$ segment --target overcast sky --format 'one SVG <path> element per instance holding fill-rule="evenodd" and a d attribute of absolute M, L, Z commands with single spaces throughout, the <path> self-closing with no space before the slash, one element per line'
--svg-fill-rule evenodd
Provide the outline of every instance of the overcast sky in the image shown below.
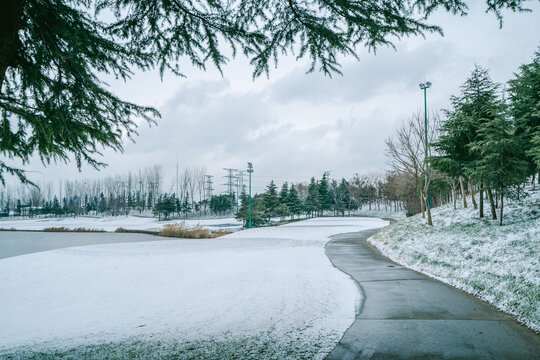
<path fill-rule="evenodd" d="M 427 80 L 434 84 L 428 91 L 428 111 L 434 111 L 447 107 L 449 96 L 456 94 L 475 64 L 489 68 L 493 81 L 504 82 L 511 78 L 520 64 L 530 62 L 540 43 L 540 7 L 537 1 L 530 5 L 534 13 L 516 14 L 504 13 L 504 27 L 500 30 L 495 15 L 484 13 L 485 1 L 473 1 L 468 17 L 457 17 L 441 13 L 432 17 L 430 21 L 443 27 L 445 36 L 431 35 L 426 38 L 407 38 L 396 42 L 397 50 L 382 48 L 375 54 L 362 50 L 359 61 L 345 58 L 342 63 L 343 76 L 325 77 L 319 73 L 306 74 L 309 64 L 305 61 L 296 62 L 293 57 L 281 59 L 278 69 L 271 71 L 269 79 L 262 77 L 252 81 L 252 69 L 245 58 L 234 59 L 221 75 L 214 68 L 205 72 L 185 67 L 186 79 L 167 74 L 162 82 L 156 72 L 140 73 L 127 83 L 111 82 L 111 89 L 126 100 L 157 107 L 163 116 L 156 127 L 141 124 L 136 143 L 126 143 L 124 154 L 105 150 L 103 160 L 110 166 L 98 172 L 85 165 L 79 174 L 74 165 L 57 164 L 44 168 L 38 159 L 24 168 L 40 172 L 31 174 L 33 179 L 39 181 L 50 180 L 56 182 L 62 178 L 93 178 L 130 171 L 157 164 L 163 166 L 166 188 L 171 183 L 177 162 L 180 166 L 205 166 L 208 173 L 215 176 L 217 191 L 225 173 L 223 167 L 245 169 L 248 160 L 254 164 L 254 188 L 258 193 L 271 178 L 279 184 L 286 180 L 295 182 L 306 181 L 312 176 L 320 177 L 324 171 L 330 171 L 332 176 L 350 178 L 355 173 L 388 168 L 384 153 L 384 139 L 390 136 L 400 121 L 417 111 L 423 111 L 423 94 L 417 85 Z"/>

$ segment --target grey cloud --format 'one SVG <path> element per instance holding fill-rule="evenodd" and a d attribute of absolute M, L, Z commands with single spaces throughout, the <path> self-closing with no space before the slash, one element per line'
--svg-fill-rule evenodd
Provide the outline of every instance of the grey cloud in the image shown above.
<path fill-rule="evenodd" d="M 454 51 L 454 45 L 443 41 L 426 43 L 411 51 L 407 51 L 404 46 L 399 46 L 397 52 L 390 49 L 381 49 L 376 56 L 372 54 L 367 54 L 361 58 L 359 62 L 346 61 L 342 69 L 344 76 L 337 75 L 331 78 L 318 73 L 306 75 L 299 66 L 289 74 L 276 82 L 269 91 L 273 100 L 282 103 L 287 103 L 295 101 L 324 102 L 345 101 L 343 102 L 361 101 L 377 95 L 387 87 L 403 86 L 408 87 L 417 87 L 418 79 L 423 79 L 426 74 L 441 68 L 442 63 L 453 61 L 451 55 Z"/>

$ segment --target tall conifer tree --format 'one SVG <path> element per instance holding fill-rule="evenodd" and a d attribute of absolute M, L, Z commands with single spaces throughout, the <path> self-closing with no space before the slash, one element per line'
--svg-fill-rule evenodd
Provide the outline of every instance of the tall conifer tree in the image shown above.
<path fill-rule="evenodd" d="M 466 206 L 465 193 L 463 178 L 473 175 L 473 179 L 482 184 L 483 180 L 476 168 L 479 160 L 478 153 L 471 152 L 471 144 L 479 140 L 479 130 L 482 125 L 495 119 L 500 116 L 502 103 L 498 94 L 499 84 L 494 83 L 490 78 L 488 70 L 476 65 L 469 77 L 461 87 L 461 95 L 451 97 L 451 108 L 445 111 L 446 119 L 442 126 L 442 134 L 438 142 L 434 144 L 440 155 L 433 159 L 434 167 L 452 177 L 460 177 L 464 206 Z M 491 195 L 491 188 L 487 190 Z M 483 204 L 479 206 L 482 210 Z M 491 202 L 493 212 L 493 202 Z"/>
<path fill-rule="evenodd" d="M 520 66 L 515 78 L 509 81 L 510 106 L 511 112 L 516 124 L 516 135 L 520 137 L 526 159 L 528 163 L 528 175 L 532 175 L 537 174 L 540 170 L 540 51 L 537 51 L 533 60 L 531 63 Z"/>

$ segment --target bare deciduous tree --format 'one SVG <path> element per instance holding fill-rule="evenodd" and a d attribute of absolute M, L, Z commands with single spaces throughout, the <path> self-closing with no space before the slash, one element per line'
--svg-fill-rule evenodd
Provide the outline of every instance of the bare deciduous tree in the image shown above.
<path fill-rule="evenodd" d="M 432 179 L 435 174 L 429 167 L 428 161 L 431 155 L 431 147 L 429 147 L 426 154 L 426 126 L 427 128 L 427 143 L 433 143 L 438 138 L 440 118 L 435 112 L 428 118 L 427 125 L 419 112 L 417 112 L 403 122 L 396 130 L 394 137 L 385 139 L 386 147 L 386 153 L 390 160 L 389 162 L 393 169 L 399 172 L 403 172 L 408 173 L 414 177 L 419 198 L 421 205 L 422 215 L 424 218 L 427 211 L 427 220 L 429 225 L 432 225 L 431 212 L 429 200 L 429 187 Z"/>

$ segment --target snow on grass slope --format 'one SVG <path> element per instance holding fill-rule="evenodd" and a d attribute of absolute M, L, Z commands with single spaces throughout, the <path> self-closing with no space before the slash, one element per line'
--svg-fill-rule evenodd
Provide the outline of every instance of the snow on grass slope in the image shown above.
<path fill-rule="evenodd" d="M 455 211 L 451 205 L 433 209 L 433 227 L 428 227 L 425 220 L 419 215 L 399 221 L 375 234 L 368 241 L 376 247 L 385 255 L 401 264 L 434 277 L 474 295 L 494 305 L 498 308 L 512 315 L 535 331 L 540 331 L 540 190 L 533 191 L 529 189 L 529 196 L 519 201 L 505 201 L 504 225 L 500 228 L 498 221 L 490 220 L 489 205 L 486 204 L 485 214 L 486 218 L 479 219 L 478 210 L 474 210 L 471 205 L 466 209 L 459 207 Z"/>
<path fill-rule="evenodd" d="M 321 359 L 331 350 L 354 319 L 356 302 L 359 296 L 356 286 L 349 277 L 333 267 L 325 255 L 324 246 L 330 235 L 384 226 L 388 223 L 379 219 L 357 218 L 338 219 L 322 218 L 277 227 L 261 228 L 238 232 L 221 238 L 198 240 L 173 240 L 74 247 L 2 259 L 0 265 L 0 355 L 27 358 L 120 358 L 135 355 L 148 358 L 205 359 L 222 359 L 229 354 L 236 359 Z"/>
<path fill-rule="evenodd" d="M 183 223 L 188 227 L 195 227 L 200 226 L 208 230 L 217 230 L 236 231 L 240 230 L 242 226 L 242 222 L 234 218 L 210 219 L 195 219 L 164 221 L 160 221 L 155 217 L 143 217 L 130 215 L 128 216 L 115 216 L 95 217 L 89 216 L 37 218 L 15 219 L 11 218 L 5 219 L 0 219 L 0 228 L 22 230 L 41 230 L 51 227 L 65 227 L 70 229 L 83 228 L 101 230 L 112 232 L 119 228 L 131 230 L 160 230 L 163 226 L 173 223 Z"/>
<path fill-rule="evenodd" d="M 366 208 L 358 209 L 354 214 L 358 216 L 364 216 L 382 218 L 388 218 L 398 220 L 406 218 L 406 210 L 393 211 L 395 210 L 383 210 L 385 209 L 378 210 L 374 209 L 370 210 Z"/>

